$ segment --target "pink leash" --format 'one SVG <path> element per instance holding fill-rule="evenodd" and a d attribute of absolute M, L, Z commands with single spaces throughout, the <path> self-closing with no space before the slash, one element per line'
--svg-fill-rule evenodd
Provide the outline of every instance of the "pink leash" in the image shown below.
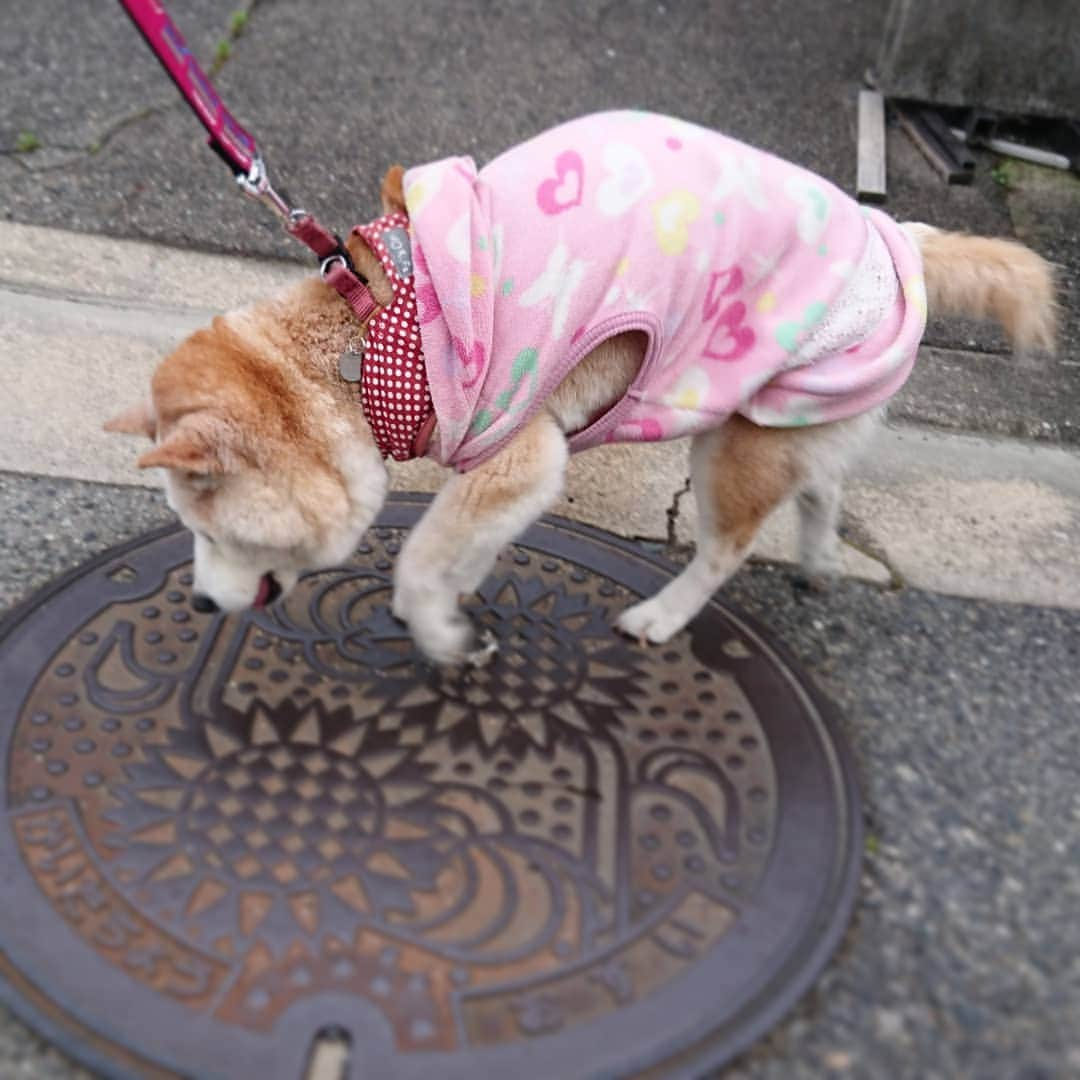
<path fill-rule="evenodd" d="M 312 250 L 319 259 L 321 277 L 342 296 L 362 322 L 377 306 L 364 278 L 356 270 L 342 241 L 304 210 L 292 207 L 287 199 L 271 185 L 266 166 L 253 138 L 232 116 L 190 51 L 185 41 L 158 0 L 119 0 L 207 131 L 209 145 L 231 168 L 243 194 L 265 204 L 281 219 L 285 230 Z"/>

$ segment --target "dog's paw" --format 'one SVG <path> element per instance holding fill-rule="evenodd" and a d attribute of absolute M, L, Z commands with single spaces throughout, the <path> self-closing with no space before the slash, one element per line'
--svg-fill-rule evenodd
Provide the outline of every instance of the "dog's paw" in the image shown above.
<path fill-rule="evenodd" d="M 451 666 L 474 662 L 472 658 L 485 650 L 476 648 L 474 630 L 468 618 L 459 611 L 449 616 L 429 617 L 424 615 L 409 621 L 409 627 L 416 645 L 425 656 L 435 664 Z"/>
<path fill-rule="evenodd" d="M 490 629 L 485 629 L 481 635 L 478 646 L 466 655 L 465 661 L 468 666 L 478 668 L 485 667 L 499 650 L 497 639 Z"/>
<path fill-rule="evenodd" d="M 391 609 L 394 616 L 407 625 L 418 649 L 432 662 L 442 665 L 454 665 L 469 662 L 476 649 L 474 631 L 469 619 L 459 610 L 455 596 L 433 585 L 428 586 L 406 578 L 397 582 L 392 600 Z"/>
<path fill-rule="evenodd" d="M 833 573 L 812 573 L 803 569 L 797 571 L 793 574 L 792 581 L 794 588 L 800 592 L 817 595 L 827 594 L 835 583 L 837 575 Z"/>
<path fill-rule="evenodd" d="M 624 610 L 616 621 L 616 627 L 619 631 L 643 644 L 647 643 L 662 644 L 668 641 L 686 625 L 686 618 L 679 612 L 674 612 L 665 606 L 661 596 L 656 596 Z"/>
<path fill-rule="evenodd" d="M 813 558 L 804 558 L 794 573 L 793 580 L 797 588 L 814 593 L 827 593 L 842 574 L 843 568 L 839 550 L 826 550 L 815 554 Z"/>

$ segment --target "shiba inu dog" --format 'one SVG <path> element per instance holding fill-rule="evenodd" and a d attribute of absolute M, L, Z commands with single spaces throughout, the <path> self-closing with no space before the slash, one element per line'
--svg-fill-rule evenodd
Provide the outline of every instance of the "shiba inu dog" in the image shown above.
<path fill-rule="evenodd" d="M 107 430 L 143 434 L 155 441 L 137 464 L 164 469 L 169 502 L 195 535 L 195 606 L 231 610 L 269 603 L 293 587 L 301 574 L 344 561 L 378 513 L 388 485 L 384 457 L 431 456 L 454 470 L 405 545 L 396 566 L 394 610 L 432 661 L 452 664 L 482 657 L 458 601 L 486 576 L 499 550 L 556 501 L 570 452 L 609 442 L 691 437 L 691 485 L 700 510 L 696 555 L 676 580 L 620 615 L 618 628 L 643 642 L 665 642 L 687 624 L 744 559 L 764 518 L 789 496 L 798 501 L 802 566 L 814 576 L 835 572 L 841 478 L 868 438 L 885 402 L 907 378 L 929 312 L 995 318 L 1019 349 L 1053 347 L 1056 312 L 1053 275 L 1046 261 L 1017 242 L 950 233 L 866 211 L 822 178 L 701 127 L 646 113 L 609 113 L 573 121 L 514 148 L 480 171 L 465 157 L 387 173 L 382 188 L 384 218 L 353 231 L 346 248 L 379 306 L 364 322 L 318 277 L 219 319 L 184 342 L 157 367 L 148 399 L 109 422 Z"/>

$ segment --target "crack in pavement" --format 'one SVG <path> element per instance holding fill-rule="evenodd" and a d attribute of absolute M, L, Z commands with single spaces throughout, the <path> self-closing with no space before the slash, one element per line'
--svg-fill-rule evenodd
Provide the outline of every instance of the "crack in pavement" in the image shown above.
<path fill-rule="evenodd" d="M 688 475 L 682 488 L 676 491 L 666 512 L 667 526 L 666 544 L 671 549 L 688 546 L 678 544 L 676 533 L 677 521 L 680 511 L 681 499 L 691 491 L 691 479 Z"/>
<path fill-rule="evenodd" d="M 36 175 L 81 167 L 101 153 L 119 133 L 146 120 L 177 108 L 179 102 L 163 99 L 152 105 L 145 105 L 134 111 L 107 123 L 101 131 L 83 144 L 53 143 L 43 140 L 40 147 L 30 152 L 14 150 L 0 150 L 0 155 L 7 157 L 24 170 Z M 61 161 L 52 160 L 41 164 L 34 164 L 35 155 L 44 153 L 47 157 L 50 152 L 61 152 L 74 155 Z"/>
<path fill-rule="evenodd" d="M 183 103 L 170 95 L 109 122 L 96 134 L 92 134 L 84 144 L 53 143 L 42 137 L 34 150 L 21 150 L 16 147 L 0 148 L 0 157 L 8 158 L 25 171 L 35 175 L 82 167 L 105 150 L 119 133 L 154 117 L 176 109 Z M 212 77 L 216 76 L 233 56 L 233 44 L 242 36 L 251 32 L 253 14 L 264 0 L 249 0 L 234 11 L 222 37 L 218 40 L 213 57 L 204 66 Z M 44 151 L 47 158 L 50 152 L 75 155 L 61 161 L 51 160 L 46 163 L 34 164 L 34 156 Z"/>

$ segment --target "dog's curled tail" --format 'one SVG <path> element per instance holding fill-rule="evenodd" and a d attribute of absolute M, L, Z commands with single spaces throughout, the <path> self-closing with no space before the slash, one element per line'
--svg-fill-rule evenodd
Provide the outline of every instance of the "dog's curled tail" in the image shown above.
<path fill-rule="evenodd" d="M 918 222 L 904 225 L 921 250 L 927 291 L 928 308 L 931 313 L 994 319 L 1004 328 L 1016 350 L 1023 351 L 1038 347 L 1053 352 L 1056 344 L 1058 313 L 1054 270 L 1050 263 L 1019 242 L 943 231 Z"/>

